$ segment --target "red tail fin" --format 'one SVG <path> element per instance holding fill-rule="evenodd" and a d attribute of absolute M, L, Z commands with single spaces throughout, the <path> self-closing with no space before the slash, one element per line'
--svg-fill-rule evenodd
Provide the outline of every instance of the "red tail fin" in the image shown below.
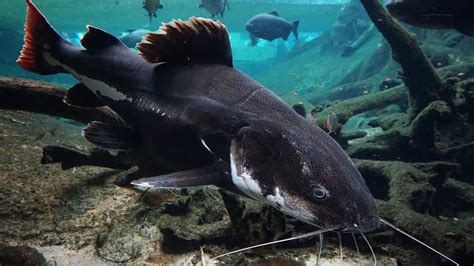
<path fill-rule="evenodd" d="M 50 56 L 55 53 L 62 42 L 65 42 L 57 32 L 52 27 L 48 22 L 45 17 L 31 1 L 32 0 L 26 0 L 27 6 L 27 12 L 25 26 L 25 31 L 24 44 L 17 62 L 23 69 L 33 72 L 45 75 L 66 72 L 61 66 L 48 63 L 45 59 L 45 53 L 49 53 Z"/>

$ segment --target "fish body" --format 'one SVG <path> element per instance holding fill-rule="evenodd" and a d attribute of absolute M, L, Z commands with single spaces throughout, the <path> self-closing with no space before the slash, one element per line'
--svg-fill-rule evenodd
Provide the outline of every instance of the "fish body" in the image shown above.
<path fill-rule="evenodd" d="M 143 37 L 147 34 L 151 32 L 151 31 L 143 29 L 138 29 L 136 30 L 129 30 L 128 33 L 127 33 L 119 38 L 127 47 L 131 48 L 135 48 L 138 43 L 142 41 Z"/>
<path fill-rule="evenodd" d="M 454 29 L 466 35 L 474 36 L 474 1 L 470 0 L 455 0 L 451 1 L 441 0 L 391 0 L 385 5 L 391 15 L 400 20 L 411 25 L 418 27 L 436 29 Z"/>
<path fill-rule="evenodd" d="M 219 14 L 222 18 L 224 17 L 225 9 L 230 10 L 230 6 L 229 5 L 228 0 L 202 0 L 200 6 L 199 4 L 199 8 L 203 8 L 207 10 L 211 15 L 213 17 L 214 17 Z"/>
<path fill-rule="evenodd" d="M 141 188 L 164 188 L 215 185 L 271 205 L 286 214 L 318 227 L 335 228 L 344 232 L 368 232 L 378 227 L 379 218 L 375 203 L 363 179 L 355 166 L 339 145 L 321 129 L 310 124 L 273 93 L 251 78 L 233 67 L 229 37 L 225 26 L 209 19 L 193 18 L 187 21 L 176 21 L 163 25 L 158 32 L 148 34 L 144 41 L 138 45 L 139 54 L 135 53 L 113 36 L 91 25 L 81 41 L 83 48 L 72 45 L 60 37 L 30 0 L 26 0 L 28 5 L 25 44 L 17 63 L 26 70 L 42 74 L 70 73 L 81 82 L 69 90 L 64 100 L 67 104 L 88 108 L 105 105 L 117 113 L 120 119 L 106 122 L 91 122 L 83 131 L 84 138 L 100 148 L 127 150 L 137 155 L 138 177 L 148 176 L 131 182 L 135 186 Z"/>
<path fill-rule="evenodd" d="M 317 118 L 317 114 L 318 113 L 314 112 L 311 111 L 308 115 L 307 113 L 306 120 L 308 121 L 312 124 L 314 125 L 316 122 Z"/>
<path fill-rule="evenodd" d="M 337 131 L 340 127 L 340 125 L 338 121 L 337 114 L 333 112 L 330 112 L 326 120 L 326 126 L 330 134 L 337 132 Z"/>
<path fill-rule="evenodd" d="M 151 23 L 153 17 L 157 18 L 156 14 L 156 11 L 163 8 L 163 5 L 161 4 L 161 0 L 143 0 L 143 8 L 147 11 L 150 23 Z"/>
<path fill-rule="evenodd" d="M 298 38 L 298 32 L 299 20 L 291 23 L 284 19 L 280 17 L 276 11 L 268 13 L 262 13 L 254 16 L 246 23 L 245 28 L 249 32 L 252 44 L 253 46 L 257 43 L 259 38 L 264 39 L 270 41 L 280 38 L 287 40 L 290 33 L 292 32 L 297 40 Z"/>

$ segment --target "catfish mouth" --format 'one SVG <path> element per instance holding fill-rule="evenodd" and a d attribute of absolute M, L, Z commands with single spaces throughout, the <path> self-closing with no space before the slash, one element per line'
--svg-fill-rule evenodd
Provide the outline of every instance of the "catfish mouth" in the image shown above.
<path fill-rule="evenodd" d="M 354 223 L 352 224 L 343 226 L 339 231 L 342 233 L 366 233 L 371 232 L 377 229 L 380 225 L 380 219 L 378 216 L 373 218 L 370 222 L 371 223 L 361 224 Z"/>
<path fill-rule="evenodd" d="M 354 222 L 355 223 L 345 223 L 333 225 L 329 224 L 325 225 L 318 225 L 318 221 L 311 221 L 307 219 L 303 218 L 299 218 L 292 215 L 289 215 L 301 221 L 314 226 L 319 229 L 332 228 L 337 228 L 332 231 L 343 233 L 357 234 L 364 233 L 368 233 L 374 231 L 379 228 L 380 224 L 380 218 L 378 215 L 374 215 L 369 218 L 362 221 L 358 223 Z"/>

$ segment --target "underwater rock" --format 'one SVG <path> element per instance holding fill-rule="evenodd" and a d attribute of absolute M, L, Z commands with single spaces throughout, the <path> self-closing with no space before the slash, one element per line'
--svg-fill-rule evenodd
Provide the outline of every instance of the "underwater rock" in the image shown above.
<path fill-rule="evenodd" d="M 433 212 L 439 216 L 448 217 L 458 217 L 465 218 L 472 217 L 474 208 L 474 186 L 469 184 L 465 182 L 460 181 L 453 178 L 448 178 L 437 190 L 435 197 L 433 201 Z"/>
<path fill-rule="evenodd" d="M 169 202 L 165 202 L 159 210 L 148 213 L 147 223 L 152 224 L 157 224 L 163 235 L 162 247 L 164 251 L 174 254 L 197 250 L 204 244 L 219 244 L 226 243 L 232 235 L 232 227 L 227 212 L 220 196 L 216 189 L 212 188 L 204 188 L 200 189 L 189 189 L 181 190 L 176 198 Z"/>
<path fill-rule="evenodd" d="M 413 211 L 400 204 L 390 202 L 378 201 L 378 206 L 381 216 L 385 218 L 398 226 L 403 230 L 409 232 L 432 247 L 442 251 L 451 258 L 466 265 L 471 265 L 474 261 L 474 241 L 469 237 L 473 235 L 474 222 L 470 219 L 463 220 L 449 219 L 444 221 L 440 219 L 424 214 Z M 433 265 L 442 263 L 436 260 L 433 255 L 416 243 L 412 242 L 410 244 L 406 243 L 404 247 L 410 249 L 415 249 L 419 255 L 415 260 L 411 260 L 407 265 L 416 265 L 421 263 L 423 265 Z M 396 234 L 394 238 L 399 240 L 405 236 Z M 403 253 L 397 256 L 403 257 Z"/>
<path fill-rule="evenodd" d="M 291 233 L 293 226 L 287 223 L 286 216 L 279 212 L 274 208 L 270 206 L 251 200 L 243 198 L 235 194 L 221 190 L 220 191 L 233 226 L 233 231 L 234 241 L 241 246 L 246 246 L 275 240 Z"/>
<path fill-rule="evenodd" d="M 108 231 L 101 232 L 97 235 L 96 246 L 96 252 L 99 257 L 107 262 L 120 263 L 124 263 L 135 260 L 140 257 L 146 257 L 150 255 L 153 250 L 151 247 L 159 245 L 159 240 L 157 237 L 159 230 L 154 226 L 142 226 L 134 220 L 129 220 L 131 221 L 121 223 L 114 226 Z"/>
<path fill-rule="evenodd" d="M 443 153 L 450 158 L 455 162 L 460 164 L 462 176 L 461 180 L 468 182 L 472 184 L 474 183 L 471 177 L 474 176 L 474 165 L 472 162 L 472 158 L 474 158 L 474 141 L 469 143 L 461 144 L 462 145 L 451 146 L 447 149 L 443 150 Z"/>
<path fill-rule="evenodd" d="M 43 255 L 35 249 L 31 247 L 27 246 L 11 246 L 4 244 L 0 244 L 0 265 L 5 266 L 14 266 L 18 265 L 31 266 L 46 266 L 47 262 Z"/>
<path fill-rule="evenodd" d="M 410 163 L 394 161 L 355 160 L 356 164 L 364 177 L 374 197 L 379 200 L 377 204 L 382 218 L 393 222 L 402 229 L 410 233 L 436 248 L 442 250 L 459 261 L 473 261 L 472 247 L 474 243 L 468 236 L 473 234 L 473 221 L 467 217 L 460 219 L 463 210 L 468 210 L 472 203 L 472 195 L 473 191 L 471 186 L 464 186 L 462 182 L 446 177 L 451 176 L 459 176 L 461 172 L 458 164 L 446 162 Z M 407 244 L 417 250 L 418 258 L 410 263 L 425 261 L 434 256 L 430 255 L 426 258 L 419 258 L 427 252 L 413 242 Z M 448 217 L 441 219 L 438 215 L 444 215 Z M 453 202 L 455 206 L 448 206 L 449 202 Z M 403 259 L 404 255 L 396 255 Z M 451 192 L 451 196 L 446 195 Z"/>

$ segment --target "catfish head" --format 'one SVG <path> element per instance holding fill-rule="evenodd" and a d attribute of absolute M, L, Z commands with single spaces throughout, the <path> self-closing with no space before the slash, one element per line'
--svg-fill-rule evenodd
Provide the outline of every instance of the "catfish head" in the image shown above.
<path fill-rule="evenodd" d="M 355 233 L 371 231 L 378 227 L 379 218 L 374 200 L 358 170 L 342 149 L 330 136 L 320 129 L 303 121 L 304 125 L 291 127 L 269 123 L 258 125 L 247 126 L 240 129 L 235 138 L 231 141 L 230 156 L 232 181 L 235 186 L 251 198 L 270 204 L 282 212 L 309 224 L 323 228 L 337 228 L 344 232 Z"/>

